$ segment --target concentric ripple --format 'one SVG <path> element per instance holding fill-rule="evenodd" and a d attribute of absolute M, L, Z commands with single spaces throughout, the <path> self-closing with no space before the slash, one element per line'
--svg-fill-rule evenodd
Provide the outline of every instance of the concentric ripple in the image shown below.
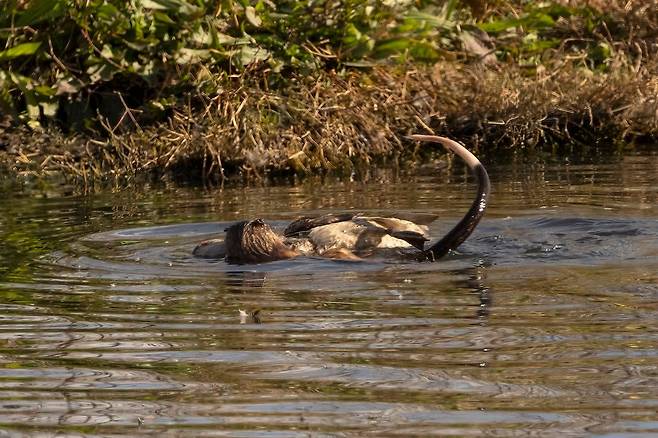
<path fill-rule="evenodd" d="M 87 198 L 59 197 L 14 197 L 0 216 L 0 233 L 5 244 L 0 253 L 0 436 L 224 436 L 229 437 L 438 436 L 650 436 L 658 434 L 658 201 L 657 157 L 643 156 L 597 165 L 489 169 L 495 179 L 492 206 L 479 229 L 458 251 L 437 264 L 393 260 L 345 263 L 311 257 L 245 267 L 191 257 L 191 249 L 201 240 L 219 235 L 228 224 L 246 217 L 263 217 L 279 230 L 295 215 L 349 209 L 383 214 L 396 210 L 442 213 L 430 232 L 438 239 L 470 204 L 471 182 L 455 175 L 409 178 L 384 183 L 313 183 L 290 187 L 262 187 L 208 191 L 174 188 L 102 194 Z"/>

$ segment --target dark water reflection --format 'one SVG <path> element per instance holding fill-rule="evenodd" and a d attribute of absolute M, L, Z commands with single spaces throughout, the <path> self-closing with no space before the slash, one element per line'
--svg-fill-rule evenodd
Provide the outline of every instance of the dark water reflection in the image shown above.
<path fill-rule="evenodd" d="M 306 259 L 243 267 L 190 258 L 195 242 L 215 234 L 236 219 L 261 215 L 279 227 L 300 213 L 353 209 L 366 212 L 408 211 L 441 213 L 431 233 L 440 237 L 469 205 L 472 187 L 465 173 L 395 178 L 361 183 L 312 181 L 296 186 L 211 190 L 176 188 L 148 188 L 86 197 L 60 196 L 56 190 L 46 196 L 6 195 L 0 215 L 0 399 L 0 436 L 50 436 L 57 432 L 74 436 L 111 436 L 120 435 L 268 437 L 327 436 L 658 436 L 658 156 L 628 156 L 599 165 L 491 166 L 495 201 L 481 226 L 459 252 L 436 264 L 384 261 L 361 263 Z"/>

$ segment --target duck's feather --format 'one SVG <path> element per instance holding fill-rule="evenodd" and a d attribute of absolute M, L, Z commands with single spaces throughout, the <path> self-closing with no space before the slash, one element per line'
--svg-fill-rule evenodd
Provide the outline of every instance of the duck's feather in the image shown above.
<path fill-rule="evenodd" d="M 384 217 L 370 217 L 354 212 L 345 212 L 347 213 L 334 214 L 332 213 L 319 216 L 304 216 L 297 219 L 290 223 L 286 228 L 283 233 L 285 237 L 296 237 L 305 235 L 314 228 L 335 223 L 364 219 L 376 222 L 385 228 L 395 231 L 412 231 L 426 235 L 428 225 L 437 219 L 439 215 L 422 213 L 394 213 Z"/>
<path fill-rule="evenodd" d="M 356 217 L 351 220 L 324 225 L 311 229 L 308 236 L 318 254 L 322 254 L 329 250 L 343 248 L 359 252 L 377 249 L 406 248 L 414 247 L 422 249 L 424 242 L 428 240 L 425 235 L 426 227 L 417 225 L 403 220 L 392 218 L 378 218 Z M 390 228 L 383 225 L 390 225 Z"/>
<path fill-rule="evenodd" d="M 287 226 L 283 233 L 285 237 L 290 237 L 303 235 L 312 229 L 317 227 L 350 220 L 358 214 L 354 213 L 342 213 L 340 214 L 327 214 L 320 216 L 306 216 L 296 219 Z"/>

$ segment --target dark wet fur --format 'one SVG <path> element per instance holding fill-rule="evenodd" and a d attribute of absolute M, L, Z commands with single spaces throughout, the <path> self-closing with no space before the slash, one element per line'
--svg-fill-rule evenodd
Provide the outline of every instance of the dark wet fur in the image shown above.
<path fill-rule="evenodd" d="M 439 241 L 423 252 L 421 259 L 433 261 L 445 256 L 450 250 L 455 249 L 465 241 L 472 233 L 484 215 L 488 203 L 490 192 L 490 181 L 486 170 L 483 165 L 478 164 L 471 169 L 478 181 L 478 189 L 476 197 L 468 211 L 458 224 Z"/>
<path fill-rule="evenodd" d="M 260 263 L 291 258 L 300 254 L 286 245 L 282 240 L 280 236 L 273 232 L 271 228 L 261 219 L 239 222 L 226 229 L 226 236 L 225 240 L 226 250 L 226 261 L 229 263 L 241 264 L 246 263 Z"/>

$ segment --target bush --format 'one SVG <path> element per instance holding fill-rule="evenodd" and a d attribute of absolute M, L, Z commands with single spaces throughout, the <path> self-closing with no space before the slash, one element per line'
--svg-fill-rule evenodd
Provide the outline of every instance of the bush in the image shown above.
<path fill-rule="evenodd" d="M 218 0 L 5 0 L 0 5 L 0 105 L 6 114 L 35 128 L 54 122 L 66 130 L 112 131 L 170 117 L 172 109 L 197 104 L 197 96 L 218 96 L 226 88 L 241 86 L 236 77 L 256 71 L 262 78 L 265 88 L 285 86 L 294 73 L 303 75 L 323 70 L 369 67 L 382 62 L 434 62 L 441 59 L 473 60 L 489 64 L 512 63 L 530 67 L 529 71 L 563 55 L 581 56 L 587 69 L 604 68 L 617 51 L 625 49 L 641 59 L 654 51 L 646 41 L 656 36 L 658 1 L 626 2 L 569 1 L 546 2 L 478 0 L 445 0 L 441 2 L 422 0 L 324 0 L 280 1 Z"/>
<path fill-rule="evenodd" d="M 408 51 L 411 56 L 424 59 L 437 59 L 438 45 L 432 42 L 437 29 L 446 24 L 456 2 L 452 0 L 442 8 L 445 20 L 433 15 L 419 13 L 410 1 L 390 2 L 343 0 L 269 2 L 232 1 L 138 0 L 128 2 L 113 0 L 41 0 L 23 1 L 4 1 L 0 9 L 0 42 L 7 49 L 0 51 L 0 103 L 6 112 L 36 127 L 42 120 L 57 118 L 64 125 L 77 129 L 93 127 L 90 121 L 98 114 L 109 129 L 115 127 L 128 108 L 140 108 L 142 120 L 157 117 L 187 96 L 197 93 L 211 94 L 219 92 L 230 77 L 254 66 L 277 73 L 290 69 L 301 71 L 361 60 L 370 56 L 379 58 Z"/>

